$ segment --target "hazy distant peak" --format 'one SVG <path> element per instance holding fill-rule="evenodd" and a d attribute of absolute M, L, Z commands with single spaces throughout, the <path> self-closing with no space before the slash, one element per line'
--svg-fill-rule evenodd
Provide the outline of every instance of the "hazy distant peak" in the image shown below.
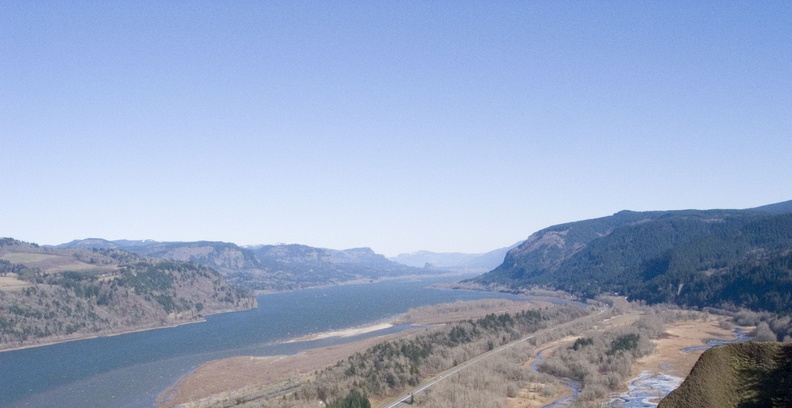
<path fill-rule="evenodd" d="M 519 243 L 510 246 L 483 253 L 477 253 L 473 254 L 454 252 L 439 253 L 423 250 L 401 254 L 391 258 L 391 260 L 405 265 L 416 267 L 422 267 L 429 266 L 437 268 L 446 268 L 483 269 L 493 269 L 502 263 L 505 255 L 508 251 L 518 245 Z"/>

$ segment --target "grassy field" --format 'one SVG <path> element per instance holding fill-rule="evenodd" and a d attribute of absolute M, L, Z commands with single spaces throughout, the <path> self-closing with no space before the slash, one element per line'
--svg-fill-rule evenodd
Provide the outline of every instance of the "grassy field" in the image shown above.
<path fill-rule="evenodd" d="M 67 271 L 84 272 L 89 272 L 93 271 L 97 272 L 114 271 L 118 269 L 118 266 L 96 265 L 75 261 L 71 262 L 58 265 L 47 269 L 46 272 L 49 273 L 55 273 Z"/>
<path fill-rule="evenodd" d="M 39 263 L 44 263 L 50 261 L 57 260 L 64 257 L 60 255 L 47 254 L 33 253 L 8 253 L 0 257 L 0 259 L 8 261 L 12 263 L 22 264 Z"/>
<path fill-rule="evenodd" d="M 12 263 L 24 265 L 33 268 L 37 268 L 46 274 L 58 273 L 66 271 L 85 272 L 111 272 L 117 270 L 117 265 L 106 265 L 86 263 L 69 256 L 54 254 L 48 254 L 20 252 L 18 253 L 11 253 L 0 256 L 0 259 L 8 261 Z"/>
<path fill-rule="evenodd" d="M 28 287 L 32 286 L 32 284 L 28 282 L 18 279 L 14 274 L 10 274 L 13 276 L 8 276 L 0 277 L 0 291 L 18 291 Z"/>

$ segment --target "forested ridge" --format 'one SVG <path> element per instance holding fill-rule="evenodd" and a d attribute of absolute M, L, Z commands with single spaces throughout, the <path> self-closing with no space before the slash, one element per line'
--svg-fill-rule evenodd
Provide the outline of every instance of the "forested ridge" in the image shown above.
<path fill-rule="evenodd" d="M 249 291 L 229 284 L 215 270 L 193 263 L 169 261 L 146 257 L 115 249 L 63 249 L 47 248 L 7 238 L 0 240 L 0 348 L 4 348 L 100 334 L 109 334 L 176 324 L 200 319 L 206 315 L 224 311 L 248 309 L 255 306 L 255 299 Z"/>
<path fill-rule="evenodd" d="M 787 202 L 761 210 L 730 210 L 647 212 L 621 212 L 609 217 L 554 226 L 538 232 L 508 254 L 503 264 L 491 272 L 475 279 L 479 283 L 521 288 L 536 286 L 565 290 L 584 297 L 591 297 L 601 294 L 618 294 L 652 303 L 667 302 L 690 306 L 744 307 L 751 309 L 783 313 L 792 313 L 792 213 L 788 213 Z"/>

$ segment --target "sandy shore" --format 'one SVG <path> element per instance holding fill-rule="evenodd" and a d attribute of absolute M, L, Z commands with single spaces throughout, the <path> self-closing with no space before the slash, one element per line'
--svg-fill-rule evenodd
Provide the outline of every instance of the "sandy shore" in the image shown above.
<path fill-rule="evenodd" d="M 287 341 L 287 343 L 316 340 L 329 338 L 340 337 L 340 338 L 351 337 L 376 331 L 383 330 L 394 326 L 390 323 L 378 323 L 371 325 L 356 328 L 352 328 L 335 331 L 330 331 L 322 333 L 313 334 L 297 338 Z"/>
<path fill-rule="evenodd" d="M 408 335 L 412 330 L 370 338 L 328 347 L 308 350 L 291 356 L 270 356 L 260 357 L 242 356 L 210 361 L 202 365 L 170 387 L 157 398 L 158 408 L 169 408 L 182 404 L 186 406 L 202 406 L 202 403 L 188 404 L 192 402 L 206 402 L 231 398 L 238 393 L 245 394 L 251 390 L 275 387 L 288 381 L 308 378 L 316 371 L 347 358 L 355 353 L 373 346 L 384 341 Z M 340 333 L 351 336 L 363 330 L 372 331 L 385 324 L 319 334 L 310 337 L 322 338 L 330 333 Z"/>
<path fill-rule="evenodd" d="M 200 366 L 163 392 L 157 399 L 158 407 L 169 408 L 179 405 L 186 407 L 195 407 L 208 406 L 208 402 L 232 398 L 236 395 L 243 395 L 271 387 L 277 387 L 288 381 L 308 378 L 315 372 L 384 341 L 411 335 L 419 328 L 386 335 L 378 336 L 324 348 L 308 350 L 295 355 L 258 357 L 243 356 L 211 361 Z M 446 323 L 453 321 L 479 318 L 491 313 L 515 312 L 545 306 L 544 302 L 521 302 L 494 300 L 484 300 L 464 303 L 473 307 L 463 307 L 461 302 L 435 306 L 438 319 Z M 313 334 L 290 340 L 288 342 L 304 341 L 336 337 L 344 338 L 391 328 L 395 323 L 385 322 L 378 322 L 366 326 Z M 413 319 L 407 318 L 406 314 L 398 317 L 393 321 L 397 324 L 407 324 L 425 320 L 421 312 L 419 318 Z"/>

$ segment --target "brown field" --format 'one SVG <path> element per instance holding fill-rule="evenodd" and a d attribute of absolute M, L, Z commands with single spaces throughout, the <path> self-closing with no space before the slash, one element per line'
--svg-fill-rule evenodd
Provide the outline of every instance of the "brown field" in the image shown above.
<path fill-rule="evenodd" d="M 633 374 L 637 376 L 642 371 L 648 371 L 672 375 L 683 378 L 687 376 L 695 363 L 703 352 L 703 350 L 690 352 L 684 352 L 680 350 L 689 347 L 704 346 L 709 339 L 734 339 L 732 331 L 719 327 L 719 320 L 714 316 L 708 315 L 706 320 L 684 321 L 668 324 L 664 335 L 659 339 L 654 341 L 656 348 L 655 352 L 650 355 L 638 359 L 633 369 Z"/>
<path fill-rule="evenodd" d="M 28 287 L 32 286 L 32 284 L 28 282 L 21 280 L 17 278 L 16 274 L 9 274 L 8 276 L 4 276 L 0 277 L 0 291 L 18 291 Z"/>
<path fill-rule="evenodd" d="M 105 271 L 110 272 L 118 269 L 117 265 L 99 265 L 91 264 L 79 261 L 70 256 L 50 254 L 30 253 L 9 253 L 1 256 L 0 259 L 34 268 L 38 268 L 45 273 L 58 273 L 66 271 Z"/>
<path fill-rule="evenodd" d="M 33 253 L 8 253 L 0 257 L 2 259 L 11 262 L 11 263 L 24 264 L 26 265 L 36 263 L 44 263 L 48 261 L 57 260 L 64 257 L 60 255 L 45 254 Z"/>
<path fill-rule="evenodd" d="M 394 324 L 403 324 L 426 325 L 441 324 L 479 318 L 488 314 L 517 313 L 527 310 L 538 309 L 552 306 L 551 303 L 543 301 L 521 302 L 502 299 L 487 299 L 471 302 L 456 302 L 430 306 L 426 306 L 412 309 L 395 319 Z"/>
<path fill-rule="evenodd" d="M 60 264 L 56 266 L 48 268 L 46 271 L 48 273 L 57 273 L 67 271 L 87 272 L 88 271 L 104 271 L 109 272 L 117 270 L 118 266 L 98 265 L 90 264 L 78 261 L 72 261 L 72 262 Z"/>

